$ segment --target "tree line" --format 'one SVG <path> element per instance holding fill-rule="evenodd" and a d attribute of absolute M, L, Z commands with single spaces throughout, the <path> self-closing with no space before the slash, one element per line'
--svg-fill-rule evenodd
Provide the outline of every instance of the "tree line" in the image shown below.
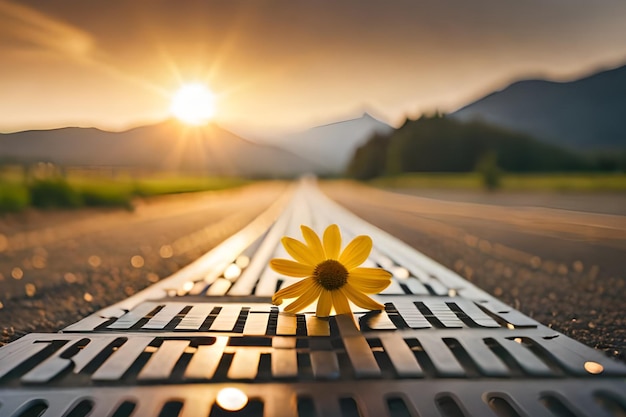
<path fill-rule="evenodd" d="M 409 172 L 468 172 L 484 169 L 485 161 L 506 172 L 522 173 L 527 172 L 556 172 L 597 170 L 602 171 L 623 171 L 626 167 L 626 152 L 600 155 L 585 155 L 549 144 L 544 143 L 528 135 L 511 131 L 479 121 L 464 122 L 442 115 L 424 116 L 416 120 L 408 120 L 399 128 L 387 135 L 375 134 L 363 145 L 357 149 L 347 169 L 347 175 L 353 178 L 366 180 L 381 176 L 394 175 Z"/>

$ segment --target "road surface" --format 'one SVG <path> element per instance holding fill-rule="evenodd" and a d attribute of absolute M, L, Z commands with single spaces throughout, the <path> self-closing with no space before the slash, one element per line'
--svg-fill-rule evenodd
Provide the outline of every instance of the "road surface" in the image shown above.
<path fill-rule="evenodd" d="M 426 198 L 374 189 L 353 183 L 343 182 L 324 185 L 322 189 L 331 197 L 361 217 L 399 238 L 425 254 L 452 269 L 481 288 L 538 321 L 589 345 L 624 360 L 626 348 L 626 279 L 624 266 L 626 257 L 626 216 L 612 215 L 527 206 L 497 206 Z"/>
<path fill-rule="evenodd" d="M 543 208 L 486 205 L 424 198 L 387 192 L 348 182 L 321 183 L 322 190 L 361 217 L 387 231 L 533 318 L 580 341 L 624 360 L 626 348 L 626 321 L 623 316 L 626 306 L 623 267 L 626 254 L 626 217 Z M 117 302 L 175 271 L 241 228 L 278 198 L 287 188 L 287 183 L 271 182 L 225 191 L 153 199 L 143 203 L 134 212 L 91 210 L 61 213 L 29 213 L 0 218 L 0 325 L 3 343 L 13 340 L 26 333 L 55 331 L 100 308 Z"/>

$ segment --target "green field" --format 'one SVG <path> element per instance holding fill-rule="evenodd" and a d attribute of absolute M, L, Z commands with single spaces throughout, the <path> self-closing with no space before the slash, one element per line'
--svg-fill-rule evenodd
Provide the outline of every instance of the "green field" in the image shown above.
<path fill-rule="evenodd" d="M 545 174 L 503 174 L 500 185 L 500 190 L 521 191 L 598 191 L 621 192 L 626 191 L 626 174 L 620 173 L 613 174 L 601 173 L 549 173 Z M 400 188 L 473 189 L 478 190 L 484 188 L 483 180 L 480 174 L 476 173 L 412 173 L 389 177 L 383 177 L 372 180 L 367 183 L 377 187 Z"/>
<path fill-rule="evenodd" d="M 71 208 L 88 206 L 132 208 L 133 198 L 179 193 L 226 189 L 246 184 L 250 181 L 238 178 L 223 178 L 199 176 L 159 175 L 154 174 L 141 176 L 117 175 L 113 178 L 102 175 L 86 175 L 79 173 L 27 176 L 18 169 L 0 169 L 0 212 L 19 211 L 28 207 L 47 208 Z"/>

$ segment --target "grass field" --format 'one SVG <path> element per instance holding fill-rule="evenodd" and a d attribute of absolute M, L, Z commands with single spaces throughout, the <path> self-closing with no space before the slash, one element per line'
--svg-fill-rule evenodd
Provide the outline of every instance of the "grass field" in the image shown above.
<path fill-rule="evenodd" d="M 92 175 L 69 174 L 62 176 L 57 175 L 32 178 L 26 178 L 13 170 L 0 171 L 0 212 L 19 211 L 31 206 L 41 208 L 67 208 L 89 206 L 112 207 L 123 207 L 131 209 L 133 198 L 178 193 L 203 191 L 224 189 L 242 185 L 250 181 L 237 178 L 225 178 L 194 176 L 162 175 L 147 175 L 139 177 L 123 176 L 112 178 L 104 176 Z"/>
<path fill-rule="evenodd" d="M 504 174 L 501 179 L 500 189 L 514 191 L 582 191 L 586 192 L 599 191 L 621 192 L 626 191 L 626 174 L 620 173 L 613 174 L 603 173 L 549 173 L 545 174 Z M 430 188 L 453 189 L 484 189 L 482 177 L 477 173 L 412 173 L 398 176 L 379 178 L 369 181 L 369 184 L 380 187 L 399 188 Z"/>

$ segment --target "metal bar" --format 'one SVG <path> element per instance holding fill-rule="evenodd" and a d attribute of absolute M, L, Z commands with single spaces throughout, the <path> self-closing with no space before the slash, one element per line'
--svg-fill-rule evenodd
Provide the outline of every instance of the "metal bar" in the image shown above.
<path fill-rule="evenodd" d="M 155 309 L 159 304 L 151 302 L 145 302 L 125 314 L 119 318 L 113 323 L 107 326 L 109 329 L 122 330 L 131 328 L 134 325 Z"/>
<path fill-rule="evenodd" d="M 190 342 L 186 340 L 165 340 L 159 348 L 152 355 L 138 376 L 138 380 L 165 380 L 169 378 L 176 364 L 188 346 Z"/>
<path fill-rule="evenodd" d="M 404 378 L 419 377 L 423 377 L 423 372 L 421 367 L 417 361 L 414 354 L 400 335 L 395 333 L 392 333 L 385 337 L 380 338 L 385 351 L 389 357 L 395 370 L 400 377 Z"/>
<path fill-rule="evenodd" d="M 218 315 L 209 328 L 210 330 L 215 331 L 232 331 L 238 319 L 241 310 L 241 306 L 237 305 L 224 305 L 218 314 Z"/>
<path fill-rule="evenodd" d="M 153 337 L 147 337 L 138 336 L 129 339 L 112 354 L 98 369 L 91 378 L 96 381 L 115 381 L 120 380 L 123 376 L 149 344 L 153 341 Z"/>
<path fill-rule="evenodd" d="M 269 317 L 269 313 L 260 313 L 252 312 L 248 314 L 245 324 L 243 332 L 244 335 L 265 335 L 267 330 L 268 323 Z"/>
<path fill-rule="evenodd" d="M 209 315 L 215 306 L 214 304 L 210 304 L 195 304 L 187 313 L 178 324 L 176 327 L 176 330 L 199 330 L 201 326 Z"/>
<path fill-rule="evenodd" d="M 243 347 L 234 352 L 233 359 L 227 375 L 229 379 L 255 379 L 258 372 L 261 350 L 257 348 Z"/>
<path fill-rule="evenodd" d="M 276 335 L 295 335 L 297 330 L 297 320 L 296 316 L 288 313 L 279 313 L 277 317 L 277 326 Z"/>
<path fill-rule="evenodd" d="M 228 337 L 216 337 L 215 342 L 211 345 L 200 345 L 192 357 L 185 371 L 184 377 L 187 379 L 212 379 L 222 358 L 225 347 L 228 341 Z"/>
<path fill-rule="evenodd" d="M 160 329 L 164 329 L 167 325 L 170 322 L 186 307 L 185 304 L 179 303 L 168 303 L 150 319 L 147 323 L 142 326 L 143 329 L 155 330 Z"/>
<path fill-rule="evenodd" d="M 465 376 L 465 372 L 463 368 L 459 363 L 446 344 L 438 337 L 431 337 L 424 335 L 418 339 L 424 351 L 432 362 L 438 374 L 444 377 L 458 377 Z"/>

